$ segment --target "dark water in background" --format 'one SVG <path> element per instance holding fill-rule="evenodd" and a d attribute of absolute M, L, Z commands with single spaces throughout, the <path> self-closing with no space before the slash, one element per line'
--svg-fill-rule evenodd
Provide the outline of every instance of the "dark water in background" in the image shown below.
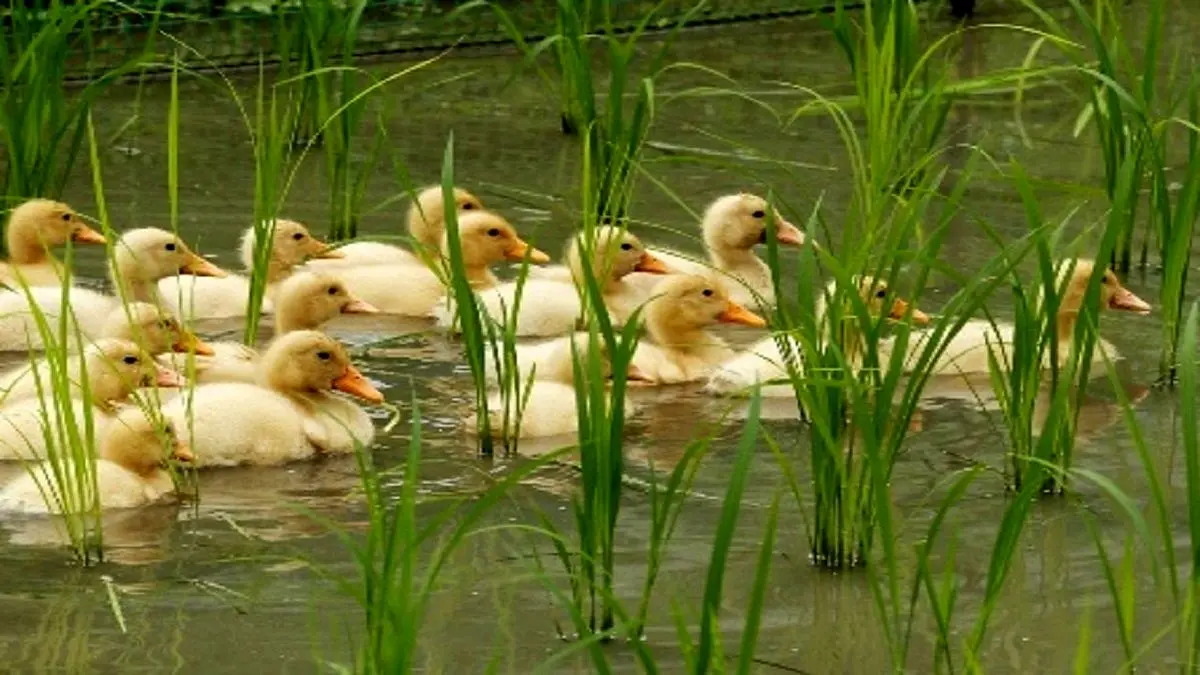
<path fill-rule="evenodd" d="M 29 546 L 53 539 L 44 522 L 8 522 L 0 556 L 8 571 L 0 581 L 0 658 L 18 671 L 157 673 L 311 672 L 319 658 L 345 662 L 357 618 L 354 604 L 308 570 L 353 575 L 344 545 L 306 514 L 312 510 L 353 530 L 363 524 L 354 460 L 346 459 L 292 467 L 204 473 L 199 505 L 116 515 L 107 529 L 112 562 L 97 570 L 75 570 L 60 551 Z M 554 255 L 569 235 L 578 171 L 574 141 L 558 134 L 556 105 L 532 73 L 507 82 L 518 60 L 512 54 L 480 52 L 447 57 L 388 89 L 392 110 L 389 137 L 417 183 L 436 182 L 447 137 L 454 132 L 458 181 L 514 222 L 526 238 Z M 757 155 L 778 161 L 694 161 L 650 150 L 650 172 L 697 213 L 713 198 L 738 189 L 774 190 L 801 223 L 818 198 L 837 221 L 849 198 L 845 153 L 833 124 L 821 117 L 802 117 L 782 132 L 774 115 L 736 97 L 679 98 L 662 104 L 655 142 Z M 1029 523 L 1002 601 L 994 613 L 983 663 L 995 673 L 1066 672 L 1074 657 L 1081 616 L 1093 613 L 1092 663 L 1100 672 L 1118 669 L 1122 660 L 1109 597 L 1095 547 L 1072 500 L 1039 502 Z M 477 673 L 495 658 L 507 672 L 525 672 L 564 646 L 554 636 L 564 614 L 539 584 L 528 581 L 528 544 L 509 535 L 476 536 L 458 555 L 426 621 L 423 658 L 430 672 Z M 457 346 L 420 322 L 381 320 L 333 323 L 329 331 L 359 347 L 366 371 L 404 411 L 404 422 L 379 438 L 377 463 L 394 466 L 404 457 L 411 397 L 419 397 L 425 437 L 421 492 L 431 497 L 480 491 L 519 460 L 479 460 L 461 421 L 473 399 Z M 809 566 L 801 515 L 786 496 L 758 656 L 806 673 L 878 673 L 886 671 L 887 651 L 866 572 L 824 573 Z M 1031 91 L 1019 117 L 1006 96 L 957 108 L 948 133 L 1000 159 L 1016 155 L 1037 178 L 1045 216 L 1087 226 L 1103 214 L 1100 159 L 1091 129 L 1072 137 L 1081 102 L 1064 87 Z M 187 81 L 182 84 L 180 231 L 224 266 L 237 268 L 236 240 L 253 215 L 253 152 L 241 115 L 227 92 Z M 785 117 L 805 100 L 782 82 L 844 93 L 847 71 L 833 41 L 810 19 L 695 30 L 680 37 L 672 56 L 720 69 Z M 999 419 L 964 402 L 931 400 L 894 471 L 893 494 L 904 549 L 920 539 L 950 474 L 978 458 L 1000 467 L 1004 442 Z M 169 225 L 165 132 L 168 87 L 150 86 L 116 88 L 95 112 L 101 137 L 110 137 L 136 109 L 142 117 L 102 158 L 105 189 L 115 228 Z M 696 386 L 637 394 L 643 413 L 631 423 L 628 445 L 633 474 L 646 476 L 648 461 L 668 467 L 697 432 L 715 428 L 720 439 L 700 470 L 697 489 L 719 495 L 727 484 L 739 425 L 715 423 L 729 403 L 705 397 Z M 694 499 L 680 522 L 656 596 L 649 638 L 669 671 L 682 670 L 671 615 L 673 601 L 695 618 L 720 504 Z M 958 637 L 966 637 L 984 591 L 992 542 L 1005 497 L 1000 477 L 983 476 L 951 517 L 960 586 Z M 1083 418 L 1077 464 L 1104 474 L 1144 504 L 1147 482 L 1107 384 L 1100 384 Z M 764 447 L 755 461 L 727 578 L 723 624 L 733 653 L 769 501 L 784 479 Z M 956 222 L 942 257 L 968 272 L 995 250 L 972 218 L 983 217 L 1012 236 L 1025 230 L 1023 212 L 1012 187 L 987 171 L 968 192 L 967 214 Z M 1111 316 L 1101 329 L 1127 358 L 1120 367 L 1127 391 L 1139 392 L 1155 378 L 1161 327 L 1156 317 Z M 563 468 L 538 475 L 492 515 L 494 523 L 531 522 L 538 507 L 567 526 L 575 474 Z M 646 181 L 634 206 L 640 234 L 657 244 L 698 248 L 696 217 Z M 1176 397 L 1151 390 L 1135 412 L 1178 503 L 1184 504 L 1182 468 L 1173 464 Z M 623 598 L 637 598 L 644 568 L 650 504 L 633 491 L 623 505 L 618 577 Z M 956 58 L 963 76 L 1019 64 L 1030 38 L 999 30 L 975 30 Z M 314 153 L 295 175 L 285 213 L 323 233 L 328 208 L 321 156 Z M 362 234 L 399 234 L 404 203 L 389 203 L 401 188 L 383 171 L 370 187 Z M 1127 525 L 1093 485 L 1075 485 L 1109 543 L 1119 548 Z M 1138 625 L 1148 631 L 1166 625 L 1165 599 L 1148 578 L 1137 598 Z M 808 446 L 789 403 L 766 428 L 800 458 Z M 932 628 L 924 607 L 913 636 L 912 671 L 927 672 L 932 661 Z M 113 577 L 130 631 L 122 635 L 109 611 L 102 573 Z M 67 198 L 81 211 L 96 213 L 85 166 Z M 713 79 L 684 71 L 659 83 L 659 92 L 682 92 Z M 1176 8 L 1173 29 L 1185 35 L 1200 19 L 1194 8 Z M 1136 293 L 1156 300 L 1158 282 L 1153 274 L 1127 280 Z M 79 267 L 83 275 L 102 275 L 98 253 L 83 250 Z M 943 279 L 922 305 L 934 309 L 952 286 Z M 608 649 L 619 668 L 635 669 L 625 648 Z M 1181 553 L 1186 548 L 1184 511 L 1175 508 Z M 237 325 L 214 325 L 210 334 L 232 334 Z M 588 668 L 569 659 L 558 672 Z M 252 92 L 254 80 L 237 79 L 242 92 Z M 378 64 L 387 73 L 412 62 Z"/>

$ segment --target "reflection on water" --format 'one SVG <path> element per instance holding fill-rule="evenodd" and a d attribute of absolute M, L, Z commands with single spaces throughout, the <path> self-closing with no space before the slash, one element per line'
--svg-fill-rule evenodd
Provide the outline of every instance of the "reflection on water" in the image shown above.
<path fill-rule="evenodd" d="M 198 502 L 105 517 L 110 561 L 99 570 L 75 570 L 54 547 L 60 540 L 50 521 L 4 520 L 0 657 L 21 671 L 113 669 L 123 673 L 312 671 L 315 657 L 346 662 L 355 607 L 309 571 L 313 564 L 332 574 L 354 574 L 344 547 L 314 516 L 358 532 L 364 520 L 353 458 L 273 469 L 238 469 L 203 473 Z M 458 179 L 513 221 L 532 244 L 558 252 L 569 235 L 579 173 L 573 141 L 558 135 L 557 110 L 536 77 L 518 77 L 500 92 L 517 60 L 505 55 L 466 55 L 443 60 L 417 76 L 422 85 L 473 75 L 438 87 L 396 87 L 389 132 L 416 181 L 436 182 L 446 137 L 455 131 Z M 782 195 L 788 217 L 802 223 L 817 198 L 835 215 L 849 199 L 843 149 L 831 122 L 806 116 L 781 131 L 777 120 L 756 105 L 729 96 L 664 104 L 654 138 L 663 146 L 729 151 L 722 138 L 751 154 L 785 161 L 685 162 L 681 155 L 650 151 L 647 169 L 684 199 L 692 213 L 645 182 L 634 206 L 646 240 L 697 250 L 696 212 L 717 195 L 748 188 Z M 1122 663 L 1094 546 L 1072 502 L 1039 502 L 992 626 L 984 660 L 992 673 L 1066 672 L 1073 656 L 1079 615 L 1093 602 L 1093 664 L 1107 671 Z M 405 457 L 413 396 L 420 400 L 424 436 L 421 494 L 431 497 L 482 492 L 516 460 L 479 460 L 462 421 L 473 401 L 458 345 L 419 320 L 376 317 L 338 320 L 329 331 L 350 344 L 365 370 L 402 412 L 402 422 L 378 440 L 377 465 L 390 468 Z M 494 660 L 510 672 L 525 672 L 559 648 L 554 623 L 564 617 L 544 588 L 530 581 L 529 540 L 499 533 L 474 539 L 456 558 L 450 587 L 436 594 L 427 627 L 427 665 L 432 672 L 477 672 Z M 810 673 L 878 673 L 887 670 L 886 647 L 865 573 L 830 574 L 809 567 L 802 517 L 790 504 L 783 514 L 759 650 L 763 661 Z M 185 81 L 180 190 L 181 232 L 221 264 L 236 268 L 236 239 L 251 219 L 254 180 L 250 145 L 235 105 L 208 87 Z M 1003 432 L 987 382 L 935 381 L 893 478 L 893 498 L 906 542 L 920 537 L 954 473 L 977 463 L 1004 466 Z M 675 58 L 715 65 L 753 91 L 777 90 L 776 82 L 842 85 L 847 75 L 833 40 L 808 19 L 699 30 L 680 36 Z M 629 393 L 640 413 L 631 420 L 627 445 L 630 470 L 636 477 L 671 469 L 696 437 L 715 438 L 697 477 L 696 490 L 721 496 L 732 465 L 743 402 L 716 400 L 686 386 Z M 1097 166 L 1092 140 L 1070 137 L 1079 102 L 1056 90 L 1041 90 L 1018 116 L 1003 106 L 958 105 L 947 127 L 952 139 L 1004 156 L 1012 152 L 1044 180 L 1096 184 Z M 109 152 L 102 156 L 107 201 L 117 227 L 168 225 L 165 86 L 141 90 L 140 119 L 121 139 L 140 153 Z M 684 511 L 665 567 L 647 638 L 667 671 L 683 667 L 675 643 L 671 598 L 694 621 L 720 502 L 698 499 Z M 1128 397 L 1142 400 L 1137 413 L 1161 465 L 1170 466 L 1175 426 L 1173 397 L 1145 394 L 1156 365 L 1159 327 L 1153 319 L 1105 317 L 1106 335 L 1128 356 L 1119 369 Z M 959 617 L 974 617 L 984 590 L 992 539 L 1005 496 L 1001 478 L 989 474 L 978 480 L 949 521 L 961 583 Z M 1106 475 L 1131 494 L 1146 494 L 1145 483 L 1110 387 L 1101 381 L 1090 392 L 1081 416 L 1080 464 Z M 727 577 L 725 630 L 738 631 L 768 504 L 783 482 L 765 446 L 756 457 Z M 1013 235 L 1026 229 L 1021 207 L 1006 182 L 981 180 L 970 189 L 967 213 L 957 220 L 943 256 L 968 274 L 994 250 L 973 219 L 980 214 Z M 530 522 L 539 510 L 567 529 L 578 476 L 556 465 L 536 475 L 492 517 L 495 523 Z M 635 597 L 644 567 L 650 509 L 646 495 L 630 488 L 621 517 L 620 593 Z M 1016 33 L 978 29 L 963 35 L 956 66 L 963 77 L 1020 62 L 1029 41 Z M 307 159 L 288 194 L 286 214 L 321 230 L 327 202 L 320 151 Z M 399 189 L 383 174 L 370 184 L 361 232 L 384 235 L 400 233 Z M 809 443 L 791 400 L 768 401 L 765 428 L 785 451 L 803 458 Z M 117 87 L 95 110 L 101 138 L 125 123 L 139 94 L 135 87 Z M 1124 526 L 1094 486 L 1080 483 L 1076 491 L 1119 547 Z M 913 667 L 922 672 L 931 663 L 936 631 L 925 611 L 914 628 Z M 1043 190 L 1048 219 L 1080 206 L 1079 192 Z M 113 574 L 130 633 L 121 636 L 99 577 Z M 81 173 L 67 198 L 84 212 L 94 212 L 89 179 Z M 99 251 L 79 250 L 79 269 L 84 276 L 104 275 Z M 236 321 L 202 325 L 205 336 L 238 338 Z M 661 85 L 678 92 L 704 80 L 681 72 Z M 1137 596 L 1139 616 L 1159 613 L 1155 590 Z M 922 302 L 932 310 L 954 287 L 943 279 Z M 1156 297 L 1155 279 L 1133 278 L 1128 284 L 1143 297 Z M 610 654 L 620 671 L 637 670 L 629 653 L 614 645 Z M 782 112 L 804 99 L 789 93 L 763 97 Z M 568 659 L 557 672 L 588 672 L 586 661 Z M 1097 200 L 1084 205 L 1080 222 L 1104 209 Z M 1184 480 L 1173 473 L 1168 484 L 1181 495 Z M 962 148 L 949 158 L 959 168 L 967 159 Z"/>

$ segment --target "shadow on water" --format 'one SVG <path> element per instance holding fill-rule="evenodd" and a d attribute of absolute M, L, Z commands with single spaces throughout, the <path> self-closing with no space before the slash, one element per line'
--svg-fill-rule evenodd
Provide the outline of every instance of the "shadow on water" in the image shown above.
<path fill-rule="evenodd" d="M 121 635 L 99 574 L 67 567 L 45 522 L 6 521 L 0 611 L 0 658 L 22 672 L 89 669 L 135 673 L 308 672 L 315 657 L 345 662 L 356 609 L 308 570 L 309 563 L 352 575 L 343 546 L 310 518 L 312 512 L 355 530 L 364 522 L 353 460 L 203 474 L 200 503 L 115 516 L 107 531 L 113 551 L 100 573 L 111 575 L 130 634 Z M 502 91 L 516 57 L 493 53 L 452 55 L 420 74 L 422 85 L 468 76 L 433 88 L 414 86 L 392 90 L 391 136 L 417 181 L 435 182 L 447 133 L 455 131 L 459 180 L 512 220 L 539 249 L 558 251 L 569 234 L 578 171 L 573 144 L 556 130 L 557 111 L 534 77 L 518 77 Z M 835 212 L 848 200 L 840 141 L 828 120 L 803 118 L 784 129 L 759 107 L 732 97 L 709 97 L 665 105 L 654 138 L 664 146 L 729 150 L 713 134 L 780 162 L 686 162 L 667 152 L 651 153 L 650 171 L 698 211 L 712 198 L 746 186 L 747 174 L 779 195 L 801 217 L 819 197 Z M 495 658 L 505 671 L 526 672 L 559 647 L 554 629 L 561 612 L 541 586 L 527 581 L 528 543 L 500 534 L 475 538 L 455 556 L 454 584 L 437 594 L 426 628 L 430 672 L 479 672 Z M 1092 541 L 1067 502 L 1040 502 L 1027 528 L 1027 542 L 993 622 L 989 673 L 1068 672 L 1085 597 L 1108 599 Z M 886 648 L 866 574 L 829 574 L 810 567 L 800 516 L 793 505 L 783 514 L 759 648 L 761 659 L 807 673 L 883 673 L 887 668 Z M 431 495 L 480 492 L 508 460 L 477 460 L 461 420 L 474 399 L 457 346 L 423 322 L 377 319 L 332 324 L 392 402 L 420 398 L 427 442 L 422 491 Z M 235 267 L 237 239 L 253 213 L 253 151 L 233 103 L 206 85 L 184 81 L 180 168 L 181 231 L 224 265 Z M 844 66 L 830 37 L 809 19 L 688 31 L 677 42 L 676 59 L 712 64 L 783 110 L 801 102 L 775 83 L 844 86 Z M 951 473 L 977 462 L 1003 467 L 1003 440 L 994 411 L 952 391 L 927 402 L 908 449 L 895 466 L 893 496 L 908 538 L 923 532 Z M 1062 92 L 1044 90 L 1017 115 L 1009 106 L 964 105 L 954 109 L 948 131 L 957 143 L 980 145 L 999 156 L 1015 154 L 1047 183 L 1098 184 L 1099 160 L 1090 138 L 1072 139 L 1077 105 Z M 705 397 L 695 386 L 644 395 L 641 415 L 631 423 L 630 459 L 635 475 L 673 465 L 687 440 L 712 431 L 719 440 L 700 471 L 697 490 L 720 495 L 732 465 L 736 426 L 715 423 L 732 403 Z M 142 90 L 138 120 L 103 158 L 109 208 L 118 228 L 167 224 L 166 85 Z M 992 537 L 1005 495 L 1000 477 L 980 479 L 951 519 L 961 580 L 959 613 L 972 614 L 983 594 Z M 1156 370 L 1159 326 L 1123 317 L 1108 337 L 1127 356 L 1120 369 L 1129 391 L 1143 397 L 1137 411 L 1151 444 L 1166 456 L 1174 446 L 1174 399 L 1143 390 Z M 1100 384 L 1083 414 L 1080 461 L 1136 495 L 1143 478 L 1108 385 Z M 688 506 L 672 544 L 658 597 L 694 598 L 703 583 L 719 504 L 700 500 Z M 781 480 L 765 448 L 754 466 L 728 573 L 727 607 L 745 607 L 767 505 Z M 1025 228 L 1020 204 L 1008 183 L 981 181 L 971 189 L 968 209 L 945 248 L 946 257 L 967 272 L 993 250 L 970 216 L 983 213 L 1013 234 Z M 563 467 L 540 474 L 491 517 L 501 524 L 539 507 L 565 523 L 575 475 Z M 676 230 L 645 234 L 649 239 L 697 250 L 695 219 L 646 183 L 635 201 L 637 218 Z M 621 591 L 637 594 L 647 545 L 649 501 L 633 490 L 623 511 Z M 974 31 L 963 37 L 957 68 L 965 76 L 1021 60 L 1024 43 L 1002 32 Z M 327 201 L 320 157 L 313 155 L 296 177 L 285 212 L 322 232 Z M 102 136 L 111 133 L 135 111 L 136 88 L 113 88 L 95 112 Z M 1049 189 L 1043 197 L 1048 219 L 1080 206 L 1085 219 L 1104 209 L 1102 194 Z M 668 667 L 680 666 L 668 602 L 654 606 L 648 638 Z M 399 235 L 402 203 L 365 212 L 360 230 L 368 234 Z M 390 467 L 402 460 L 406 423 L 379 438 L 377 465 Z M 794 423 L 766 422 L 783 447 L 805 453 L 807 440 Z M 934 626 L 917 622 L 913 663 L 932 663 Z M 1118 644 L 1097 642 L 1090 658 L 1103 670 L 1122 662 Z M 370 187 L 367 205 L 387 203 L 398 191 L 383 174 Z M 1079 486 L 1101 523 L 1120 524 L 1091 487 Z M 101 261 L 95 251 L 78 252 L 82 275 L 102 278 Z M 87 212 L 93 198 L 83 175 L 66 198 Z M 1155 590 L 1138 597 L 1138 615 L 1158 613 Z M 1137 293 L 1156 298 L 1154 277 L 1129 280 Z M 214 323 L 206 335 L 236 336 L 239 326 Z M 636 670 L 632 660 L 613 650 L 619 670 Z M 926 302 L 948 296 L 951 286 L 944 280 Z M 586 671 L 585 663 L 568 661 L 559 672 Z M 794 404 L 784 401 L 776 416 L 795 417 Z M 1097 624 L 1111 620 L 1103 607 L 1094 607 Z M 667 82 L 680 92 L 695 82 Z"/>

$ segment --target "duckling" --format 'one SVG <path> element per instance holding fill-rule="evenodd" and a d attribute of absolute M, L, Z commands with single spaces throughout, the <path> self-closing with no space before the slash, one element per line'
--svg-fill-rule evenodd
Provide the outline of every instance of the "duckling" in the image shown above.
<path fill-rule="evenodd" d="M 1014 325 L 999 322 L 994 326 L 987 320 L 970 320 L 949 341 L 946 348 L 933 366 L 933 375 L 965 375 L 990 373 L 989 349 L 1000 359 L 1006 363 L 1012 351 Z M 1057 266 L 1057 277 L 1061 287 L 1057 317 L 1057 341 L 1058 363 L 1066 363 L 1074 344 L 1075 326 L 1096 264 L 1093 260 L 1080 259 L 1061 261 Z M 1116 274 L 1110 270 L 1104 270 L 1099 297 L 1099 310 L 1110 309 L 1144 315 L 1151 313 L 1151 306 L 1122 285 Z M 1111 360 L 1119 359 L 1120 355 L 1112 344 L 1098 337 L 1092 356 L 1092 372 L 1103 372 L 1105 355 Z M 919 353 L 922 337 L 915 336 L 909 353 L 914 356 Z"/>
<path fill-rule="evenodd" d="M 151 356 L 172 352 L 187 353 L 191 352 L 202 356 L 215 354 L 212 347 L 181 326 L 175 318 L 148 304 L 136 302 L 114 310 L 101 332 L 102 337 L 137 343 Z M 0 407 L 39 396 L 38 381 L 40 376 L 43 389 L 49 387 L 46 357 L 40 357 L 0 373 Z"/>
<path fill-rule="evenodd" d="M 445 230 L 445 217 L 442 186 L 432 186 L 422 190 L 408 210 L 407 217 L 408 231 L 416 246 L 423 247 L 431 256 L 438 252 Z M 344 255 L 343 259 L 311 261 L 309 266 L 319 269 L 350 267 L 364 265 L 402 265 L 421 264 L 421 259 L 415 254 L 400 247 L 379 242 L 362 241 L 349 243 L 337 249 Z M 482 202 L 470 192 L 456 187 L 454 193 L 459 216 L 484 209 Z"/>
<path fill-rule="evenodd" d="M 768 307 L 775 304 L 774 292 L 770 269 L 753 251 L 756 245 L 766 243 L 767 229 L 767 214 L 772 212 L 778 244 L 789 246 L 802 246 L 806 240 L 805 234 L 770 206 L 766 200 L 753 194 L 739 193 L 718 198 L 706 209 L 701 225 L 703 237 L 709 260 L 707 264 L 681 254 L 651 249 L 651 253 L 663 261 L 671 273 L 712 274 L 714 270 L 722 277 L 731 299 L 740 304 L 752 307 Z M 657 281 L 634 275 L 630 282 L 651 288 Z"/>
<path fill-rule="evenodd" d="M 445 274 L 444 269 L 437 272 L 420 265 L 395 266 L 389 265 L 369 265 L 361 267 L 330 271 L 344 282 L 352 293 L 385 313 L 419 317 L 431 317 L 447 293 L 439 274 Z M 549 256 L 524 242 L 509 223 L 498 215 L 483 211 L 464 214 L 459 223 L 459 232 L 466 275 L 472 287 L 478 290 L 494 287 L 498 282 L 490 269 L 491 265 L 504 260 L 523 260 L 528 250 L 530 260 L 535 263 L 549 262 Z M 443 252 L 447 244 L 443 237 Z"/>
<path fill-rule="evenodd" d="M 706 330 L 717 323 L 739 324 L 759 328 L 767 326 L 764 319 L 732 300 L 720 281 L 707 275 L 669 275 L 657 285 L 645 312 L 647 330 L 653 342 L 640 342 L 634 354 L 632 363 L 648 380 L 661 384 L 683 383 L 703 379 L 732 355 L 732 349 L 723 341 Z"/>
<path fill-rule="evenodd" d="M 224 271 L 195 254 L 175 234 L 154 228 L 143 228 L 125 232 L 114 246 L 109 278 L 118 294 L 114 296 L 79 286 L 72 286 L 66 289 L 67 300 L 76 326 L 88 339 L 99 336 L 112 312 L 124 301 L 138 301 L 160 306 L 156 284 L 159 279 L 178 274 L 191 274 L 201 276 L 225 276 Z M 30 299 L 45 316 L 52 328 L 56 327 L 63 305 L 63 289 L 43 287 L 0 292 L 0 351 L 43 350 L 44 343 L 31 309 Z"/>
<path fill-rule="evenodd" d="M 7 396 L 18 396 L 15 402 L 0 409 L 0 459 L 6 460 L 46 458 L 49 443 L 60 443 L 69 432 L 86 439 L 86 418 L 91 415 L 95 438 L 99 438 L 113 418 L 117 404 L 126 401 L 138 387 L 179 387 L 184 383 L 177 373 L 156 366 L 151 356 L 133 342 L 115 339 L 104 339 L 89 347 L 69 364 L 68 380 L 81 391 L 86 389 L 90 401 L 85 402 L 84 398 L 72 398 L 70 410 L 62 410 L 56 403 L 42 398 L 42 392 L 52 389 L 48 374 L 40 374 L 42 391 L 38 389 L 38 378 L 21 378 Z M 32 395 L 23 394 L 31 387 Z"/>
<path fill-rule="evenodd" d="M 331 394 L 334 389 L 373 403 L 382 403 L 383 395 L 353 366 L 344 348 L 335 340 L 318 331 L 294 331 L 278 338 L 262 356 L 257 384 L 223 383 L 204 385 L 164 405 L 163 412 L 181 430 L 190 429 L 195 466 L 275 465 L 323 454 L 352 452 L 358 442 L 366 446 L 374 441 L 374 426 L 365 412 L 355 403 Z"/>
<path fill-rule="evenodd" d="M 772 336 L 763 339 L 720 365 L 711 375 L 705 387 L 706 392 L 717 394 L 746 394 L 757 384 L 763 384 L 761 390 L 763 397 L 794 397 L 794 391 L 790 384 L 767 384 L 768 382 L 787 379 L 788 373 L 779 340 L 791 341 L 793 354 L 799 355 L 801 347 L 791 336 Z M 885 315 L 890 320 L 900 321 L 911 315 L 912 324 L 921 325 L 929 323 L 929 317 L 906 300 L 893 294 L 884 280 L 873 277 L 859 277 L 855 279 L 859 294 L 871 316 Z M 837 280 L 828 283 L 814 307 L 816 325 L 828 335 L 827 302 L 837 295 Z M 891 341 L 882 339 L 876 347 L 880 366 L 885 367 L 891 355 Z M 846 349 L 852 349 L 847 345 L 842 346 Z"/>
<path fill-rule="evenodd" d="M 62 284 L 61 264 L 51 256 L 49 249 L 66 244 L 69 240 L 76 243 L 107 244 L 105 237 L 87 225 L 77 213 L 64 203 L 45 199 L 35 199 L 24 202 L 11 212 L 6 227 L 6 243 L 10 258 L 0 265 L 0 282 L 10 286 L 58 286 Z"/>
<path fill-rule="evenodd" d="M 187 277 L 171 276 L 159 281 L 157 286 L 165 304 L 174 315 L 193 319 L 210 319 L 245 316 L 251 285 L 249 276 L 241 275 L 229 275 L 221 278 L 191 276 Z M 340 259 L 345 255 L 312 235 L 304 225 L 294 220 L 274 220 L 266 276 L 267 286 L 263 301 L 263 312 L 271 312 L 276 288 L 308 259 Z M 241 241 L 241 255 L 244 268 L 250 275 L 255 267 L 256 230 L 252 227 L 246 230 Z"/>
<path fill-rule="evenodd" d="M 303 272 L 292 276 L 282 283 L 277 295 L 277 311 L 275 317 L 275 337 L 296 331 L 316 329 L 338 316 L 346 314 L 373 314 L 379 312 L 373 306 L 352 296 L 341 281 L 329 274 L 312 272 Z M 252 383 L 256 381 L 260 352 L 239 342 L 217 342 L 210 346 L 208 358 L 198 358 L 194 360 L 195 371 L 191 378 L 200 383 L 225 382 L 239 382 Z M 159 359 L 182 372 L 187 372 L 186 356 L 167 354 Z"/>
<path fill-rule="evenodd" d="M 192 455 L 185 440 L 178 437 L 172 425 L 161 426 L 139 407 L 129 407 L 122 411 L 99 438 L 98 455 L 95 466 L 97 493 L 100 509 L 129 509 L 156 503 L 173 496 L 175 489 L 171 476 L 163 467 L 167 457 L 182 462 L 191 462 Z M 57 489 L 52 470 L 44 462 L 28 468 L 28 473 L 17 477 L 0 489 L 0 511 L 34 514 L 62 514 L 63 504 L 54 495 Z"/>
<path fill-rule="evenodd" d="M 617 227 L 597 227 L 590 265 L 593 275 L 600 279 L 603 298 L 614 324 L 622 326 L 649 297 L 648 293 L 624 280 L 634 272 L 665 274 L 667 270 L 663 263 L 648 252 L 636 236 Z M 563 283 L 553 279 L 532 278 L 525 281 L 521 295 L 522 299 L 515 325 L 517 336 L 544 336 L 559 335 L 575 330 L 583 312 L 581 297 L 582 291 L 577 282 Z M 516 305 L 518 282 L 509 282 L 479 293 L 481 305 L 496 322 L 506 323 L 505 317 Z M 583 255 L 586 234 L 580 233 L 571 242 L 565 255 L 571 280 L 584 279 Z M 445 302 L 436 314 L 440 325 L 447 328 L 453 325 L 455 310 L 453 302 Z"/>

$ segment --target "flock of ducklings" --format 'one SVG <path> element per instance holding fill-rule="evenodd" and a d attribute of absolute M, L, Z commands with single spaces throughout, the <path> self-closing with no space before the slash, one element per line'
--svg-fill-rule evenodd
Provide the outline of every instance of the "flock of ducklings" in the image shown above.
<path fill-rule="evenodd" d="M 49 467 L 35 463 L 47 457 L 53 429 L 93 420 L 100 502 L 103 508 L 128 508 L 161 500 L 174 490 L 164 464 L 172 459 L 199 468 L 244 465 L 276 465 L 371 445 L 375 433 L 371 419 L 354 399 L 378 405 L 384 396 L 353 365 L 343 345 L 318 329 L 337 315 L 382 313 L 427 318 L 453 331 L 455 312 L 440 270 L 447 244 L 442 189 L 434 186 L 421 192 L 407 214 L 415 252 L 379 242 L 353 242 L 336 249 L 317 239 L 300 223 L 280 219 L 273 226 L 263 311 L 274 315 L 275 336 L 261 352 L 237 343 L 206 343 L 185 328 L 194 320 L 243 316 L 250 287 L 249 277 L 230 274 L 197 255 L 173 233 L 148 227 L 126 231 L 112 245 L 109 294 L 64 282 L 68 276 L 50 250 L 67 243 L 108 244 L 67 205 L 38 198 L 13 209 L 6 228 L 9 257 L 0 272 L 0 350 L 32 352 L 46 348 L 34 317 L 38 311 L 54 326 L 66 310 L 71 318 L 70 411 L 44 401 L 49 368 L 40 357 L 0 375 L 0 460 L 25 460 L 30 470 L 0 489 L 0 509 L 32 513 L 54 512 L 61 507 L 49 494 Z M 525 438 L 574 433 L 573 358 L 582 346 L 580 285 L 586 270 L 595 276 L 613 322 L 620 325 L 641 307 L 647 334 L 634 353 L 628 379 L 645 386 L 700 382 L 713 394 L 733 395 L 786 376 L 778 343 L 769 335 L 739 351 L 710 331 L 719 323 L 766 328 L 760 312 L 774 302 L 770 270 L 754 251 L 771 230 L 782 246 L 803 246 L 807 236 L 758 196 L 742 193 L 722 197 L 708 206 L 701 225 L 708 263 L 646 246 L 628 230 L 602 226 L 590 248 L 578 236 L 569 243 L 562 266 L 531 267 L 517 314 L 508 319 L 520 336 L 550 338 L 517 347 L 520 378 L 533 377 L 519 433 Z M 551 258 L 522 240 L 512 225 L 466 190 L 454 190 L 464 271 L 484 310 L 499 320 L 514 304 L 518 284 L 497 280 L 491 266 L 507 261 L 547 264 Z M 987 373 L 989 347 L 1011 340 L 1011 326 L 971 319 L 934 366 L 935 375 Z M 1066 289 L 1058 311 L 1060 350 L 1066 351 L 1094 264 L 1082 259 L 1062 267 Z M 929 318 L 874 279 L 857 279 L 858 290 L 870 311 L 920 326 Z M 1100 297 L 1104 307 L 1147 314 L 1151 308 L 1106 271 Z M 243 239 L 242 256 L 247 270 L 254 268 L 255 233 L 252 227 Z M 764 395 L 791 395 L 790 386 L 764 386 Z M 880 344 L 880 359 L 894 358 L 891 342 Z"/>

